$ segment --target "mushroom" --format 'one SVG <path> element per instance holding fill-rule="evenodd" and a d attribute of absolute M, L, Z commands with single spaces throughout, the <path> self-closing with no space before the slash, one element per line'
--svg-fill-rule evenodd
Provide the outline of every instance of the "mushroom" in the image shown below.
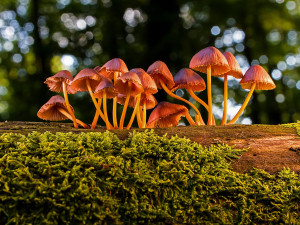
<path fill-rule="evenodd" d="M 115 87 L 120 94 L 124 94 L 126 95 L 126 99 L 124 105 L 120 121 L 119 128 L 122 129 L 123 129 L 124 121 L 128 104 L 130 97 L 133 96 L 139 95 L 144 90 L 141 82 L 137 74 L 132 72 L 128 72 L 126 73 L 125 73 L 116 79 L 115 83 Z"/>
<path fill-rule="evenodd" d="M 56 74 L 50 77 L 48 77 L 44 83 L 47 84 L 50 90 L 56 92 L 60 93 L 63 92 L 64 97 L 67 109 L 70 114 L 72 118 L 73 123 L 75 128 L 78 128 L 78 123 L 77 125 L 76 118 L 74 113 L 75 112 L 71 110 L 70 104 L 68 98 L 68 93 L 73 94 L 74 94 L 77 92 L 70 87 L 70 83 L 73 79 L 73 77 L 71 73 L 67 70 L 63 70 L 61 71 L 60 71 Z"/>
<path fill-rule="evenodd" d="M 96 109 L 100 115 L 100 116 L 105 122 L 107 129 L 113 128 L 112 127 L 112 125 L 107 121 L 98 104 L 93 93 L 93 92 L 103 78 L 103 76 L 98 73 L 94 70 L 93 69 L 85 68 L 80 71 L 75 77 L 71 83 L 71 87 L 75 90 L 78 91 L 82 91 L 84 92 L 88 91 L 91 97 Z"/>
<path fill-rule="evenodd" d="M 205 107 L 208 112 L 208 107 L 206 103 L 194 94 L 194 92 L 197 92 L 205 90 L 206 86 L 205 82 L 202 77 L 192 70 L 191 69 L 183 68 L 177 73 L 174 77 L 175 86 L 173 87 L 171 91 L 173 92 L 178 89 L 187 89 L 190 95 L 198 102 Z M 202 118 L 200 111 L 198 115 L 202 124 L 204 124 L 204 122 Z"/>
<path fill-rule="evenodd" d="M 189 114 L 188 110 L 185 106 L 177 104 L 175 104 L 167 102 L 160 102 L 152 112 L 149 117 L 147 125 L 147 128 L 154 128 L 158 127 L 161 128 L 168 127 L 177 126 L 179 122 L 181 117 L 184 116 L 186 117 L 190 124 L 190 125 L 194 125 L 194 122 Z"/>
<path fill-rule="evenodd" d="M 67 105 L 65 102 L 64 98 L 58 95 L 54 96 L 52 96 L 39 110 L 37 114 L 37 115 L 40 119 L 53 121 L 57 121 L 69 119 L 72 120 L 72 116 L 68 112 Z M 90 127 L 78 119 L 75 121 L 83 127 L 88 129 Z M 74 110 L 72 106 L 69 107 L 74 114 Z"/>
<path fill-rule="evenodd" d="M 208 106 L 208 125 L 212 125 L 212 105 L 211 84 L 211 76 L 214 76 L 226 73 L 230 70 L 228 63 L 225 57 L 219 50 L 214 47 L 208 47 L 204 49 L 203 49 L 194 55 L 191 60 L 189 66 L 192 69 L 207 74 L 207 84 Z"/>
<path fill-rule="evenodd" d="M 228 91 L 227 76 L 230 75 L 231 75 L 237 79 L 241 79 L 243 76 L 243 74 L 239 65 L 233 54 L 229 52 L 224 52 L 223 54 L 226 58 L 230 68 L 230 71 L 221 75 L 217 75 L 219 76 L 223 76 L 224 78 L 224 101 L 223 114 L 222 118 L 221 125 L 226 125 L 227 121 L 227 107 Z"/>
<path fill-rule="evenodd" d="M 259 65 L 254 65 L 249 68 L 240 82 L 242 88 L 246 89 L 250 89 L 250 90 L 245 100 L 240 109 L 234 117 L 228 124 L 234 124 L 240 116 L 246 107 L 255 89 L 256 90 L 270 90 L 275 88 L 276 86 L 275 84 L 268 73 L 264 70 L 264 68 Z"/>
<path fill-rule="evenodd" d="M 145 91 L 141 94 L 141 98 L 144 98 L 144 95 L 150 95 L 154 94 L 158 92 L 157 87 L 154 81 L 151 76 L 142 69 L 140 68 L 135 68 L 130 70 L 131 72 L 135 72 L 139 77 L 143 86 L 144 90 Z M 146 115 L 147 105 L 147 101 L 143 101 L 142 109 L 143 113 L 143 120 L 138 122 L 142 123 L 142 128 L 145 128 L 146 126 Z M 140 119 L 140 115 L 139 108 L 138 106 L 137 116 L 138 120 Z"/>
<path fill-rule="evenodd" d="M 95 68 L 97 72 L 100 70 L 103 72 L 106 77 L 111 79 L 114 80 L 114 85 L 115 83 L 117 78 L 124 73 L 128 72 L 128 69 L 125 63 L 122 59 L 118 58 L 114 58 L 105 63 L 100 69 L 96 67 L 97 68 Z M 118 128 L 117 119 L 117 101 L 116 96 L 113 100 L 113 120 L 114 128 Z"/>
<path fill-rule="evenodd" d="M 94 96 L 99 99 L 98 102 L 99 108 L 101 104 L 101 100 L 103 99 L 103 106 L 104 116 L 107 122 L 108 121 L 107 110 L 107 99 L 111 99 L 117 96 L 117 92 L 112 82 L 109 78 L 102 78 L 102 81 L 99 83 L 94 92 Z M 97 111 L 92 124 L 91 129 L 94 129 L 96 126 L 98 117 L 99 117 L 98 111 Z"/>
<path fill-rule="evenodd" d="M 141 96 L 140 101 L 138 104 L 138 99 L 136 99 L 134 104 L 135 106 L 134 110 L 138 110 L 138 108 L 142 108 L 143 106 L 143 113 L 142 118 L 143 116 L 142 124 L 139 123 L 139 121 L 138 120 L 139 127 L 140 128 L 146 128 L 146 110 L 154 108 L 157 104 L 157 102 L 155 98 L 152 94 L 146 94 L 142 93 Z M 126 129 L 130 129 L 131 126 L 133 121 L 134 117 L 131 117 L 130 121 L 127 126 Z M 137 118 L 142 116 L 137 114 Z M 139 113 L 138 111 L 135 113 Z M 145 120 L 145 124 L 143 124 L 144 122 Z M 139 111 L 142 112 L 142 110 Z"/>
<path fill-rule="evenodd" d="M 165 89 L 163 90 L 172 97 L 177 99 L 183 101 L 191 106 L 197 113 L 198 114 L 200 114 L 199 110 L 191 103 L 185 99 L 180 97 L 176 95 L 170 91 L 175 84 L 173 80 L 173 77 L 167 66 L 164 62 L 160 61 L 156 61 L 151 65 L 149 67 L 147 71 L 147 72 L 152 78 L 155 82 L 157 86 L 157 88 L 161 89 L 161 88 Z"/>

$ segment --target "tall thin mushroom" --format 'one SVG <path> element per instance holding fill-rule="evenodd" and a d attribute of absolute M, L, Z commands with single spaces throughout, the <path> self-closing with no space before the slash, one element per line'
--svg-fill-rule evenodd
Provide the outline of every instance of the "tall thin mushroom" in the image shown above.
<path fill-rule="evenodd" d="M 72 120 L 72 116 L 71 115 L 68 111 L 64 98 L 58 95 L 54 96 L 52 96 L 39 110 L 37 114 L 37 115 L 40 119 L 54 121 L 59 121 L 68 119 Z M 90 127 L 78 119 L 75 121 L 83 127 L 87 129 Z M 74 110 L 72 106 L 70 106 L 70 108 L 74 113 Z"/>
<path fill-rule="evenodd" d="M 86 68 L 82 70 L 81 70 L 75 77 L 71 83 L 71 86 L 74 90 L 86 92 L 89 92 L 96 109 L 100 115 L 100 116 L 105 122 L 107 129 L 109 129 L 113 128 L 111 124 L 107 121 L 98 104 L 93 93 L 96 88 L 100 82 L 103 78 L 103 76 L 102 76 L 94 70 L 92 69 Z"/>
<path fill-rule="evenodd" d="M 250 90 L 245 100 L 240 109 L 234 117 L 229 123 L 228 121 L 228 125 L 233 124 L 234 124 L 243 112 L 251 98 L 252 94 L 253 94 L 254 90 L 270 90 L 275 88 L 276 86 L 275 84 L 268 73 L 264 70 L 264 68 L 259 65 L 254 65 L 249 68 L 240 82 L 242 88 L 246 89 L 250 89 Z"/>
<path fill-rule="evenodd" d="M 187 118 L 188 122 L 189 121 L 190 125 L 193 125 L 194 123 L 190 115 L 189 114 L 188 110 L 185 106 L 177 104 L 175 104 L 167 102 L 160 102 L 156 107 L 151 113 L 148 120 L 147 127 L 148 128 L 157 128 L 155 127 L 162 128 L 176 126 L 177 126 L 182 116 Z"/>
<path fill-rule="evenodd" d="M 165 63 L 161 61 L 157 61 L 148 67 L 147 72 L 152 78 L 155 82 L 157 86 L 158 90 L 159 89 L 163 88 L 166 93 L 172 97 L 182 101 L 188 104 L 196 111 L 198 115 L 200 114 L 199 110 L 190 102 L 185 99 L 180 97 L 176 95 L 170 91 L 175 84 L 173 80 L 173 77 L 170 71 Z M 195 126 L 195 121 L 194 124 Z"/>
<path fill-rule="evenodd" d="M 100 70 L 104 73 L 106 77 L 113 80 L 115 85 L 115 83 L 118 77 L 127 72 L 128 72 L 128 69 L 125 63 L 122 59 L 118 58 L 114 58 L 105 63 L 101 68 L 95 68 L 97 72 Z M 118 128 L 117 119 L 117 99 L 116 96 L 113 100 L 113 122 L 114 128 Z"/>
<path fill-rule="evenodd" d="M 208 110 L 208 107 L 206 103 L 197 96 L 196 96 L 194 92 L 199 92 L 205 90 L 206 86 L 205 82 L 201 76 L 192 70 L 191 69 L 183 68 L 174 76 L 174 80 L 175 84 L 171 91 L 173 92 L 178 89 L 186 89 L 193 98 L 202 105 Z M 199 113 L 198 115 L 201 122 L 204 123 L 201 114 L 199 110 L 200 115 Z"/>
<path fill-rule="evenodd" d="M 119 77 L 117 79 L 115 83 L 115 87 L 120 94 L 125 94 L 126 96 L 126 98 L 122 113 L 120 120 L 119 128 L 122 129 L 123 129 L 124 122 L 127 108 L 130 97 L 138 95 L 144 91 L 142 90 L 144 90 L 140 80 L 137 74 L 132 72 L 128 72 L 126 73 L 125 73 Z"/>
<path fill-rule="evenodd" d="M 233 54 L 229 52 L 224 52 L 223 54 L 226 58 L 228 62 L 230 69 L 228 72 L 221 75 L 217 75 L 220 77 L 224 77 L 224 101 L 223 114 L 222 118 L 221 125 L 226 125 L 227 121 L 227 108 L 228 90 L 227 78 L 229 74 L 237 79 L 241 79 L 243 76 L 243 74 L 239 65 Z"/>
<path fill-rule="evenodd" d="M 139 77 L 143 86 L 144 90 L 145 91 L 141 94 L 141 98 L 144 98 L 144 95 L 149 95 L 157 93 L 158 91 L 155 81 L 153 80 L 151 76 L 142 69 L 140 68 L 135 68 L 130 70 L 131 72 L 135 72 Z M 142 104 L 143 110 L 143 118 L 141 122 L 142 122 L 142 128 L 145 128 L 146 126 L 146 115 L 147 105 L 147 101 L 143 101 L 143 106 Z M 140 118 L 139 107 L 137 109 L 138 117 L 137 115 L 138 120 Z"/>
<path fill-rule="evenodd" d="M 191 60 L 189 66 L 190 68 L 198 71 L 207 74 L 207 84 L 208 106 L 208 125 L 212 125 L 212 104 L 211 83 L 211 76 L 214 76 L 226 73 L 230 70 L 228 63 L 225 57 L 219 50 L 214 47 L 208 47 L 204 49 L 203 49 L 194 55 Z"/>
<path fill-rule="evenodd" d="M 71 115 L 74 126 L 74 128 L 78 128 L 78 124 L 77 124 L 75 115 L 74 110 L 71 110 L 71 107 L 68 98 L 68 93 L 70 94 L 74 94 L 77 92 L 70 87 L 70 83 L 73 79 L 73 77 L 71 73 L 67 70 L 63 70 L 50 77 L 48 77 L 44 83 L 47 84 L 50 90 L 59 93 L 63 92 L 63 93 L 67 109 L 70 114 Z"/>
<path fill-rule="evenodd" d="M 101 82 L 99 83 L 94 92 L 94 96 L 99 99 L 98 103 L 102 101 L 99 100 L 103 99 L 103 108 L 104 116 L 107 121 L 109 121 L 107 113 L 107 99 L 112 99 L 116 97 L 117 96 L 117 92 L 112 82 L 109 78 L 103 78 Z M 96 125 L 97 121 L 94 117 L 94 120 L 92 124 L 91 129 L 94 129 Z M 98 111 L 97 110 L 96 117 L 96 118 L 99 117 Z"/>

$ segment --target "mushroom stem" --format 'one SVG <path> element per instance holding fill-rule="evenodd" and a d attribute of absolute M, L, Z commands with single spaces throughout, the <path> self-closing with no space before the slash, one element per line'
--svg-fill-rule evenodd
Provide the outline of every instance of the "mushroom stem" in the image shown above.
<path fill-rule="evenodd" d="M 172 97 L 177 99 L 183 101 L 191 106 L 197 113 L 199 116 L 200 122 L 199 126 L 201 123 L 201 125 L 205 125 L 205 124 L 199 111 L 194 105 L 185 99 L 178 96 L 171 92 L 167 87 L 162 81 L 160 78 L 159 81 L 162 87 L 165 91 L 168 94 Z"/>
<path fill-rule="evenodd" d="M 208 105 L 202 100 L 193 92 L 191 88 L 189 88 L 187 89 L 192 98 L 193 98 L 198 102 L 205 107 L 207 111 L 209 110 Z M 212 116 L 212 125 L 215 125 L 215 119 L 213 115 Z"/>
<path fill-rule="evenodd" d="M 67 92 L 66 82 L 64 80 L 62 83 L 63 89 L 63 93 L 67 109 L 70 114 L 71 115 L 74 126 L 74 128 L 78 128 L 78 125 L 76 121 L 76 118 L 72 110 L 71 111 L 71 107 L 69 103 Z"/>
<path fill-rule="evenodd" d="M 107 101 L 105 100 L 107 100 L 106 96 L 106 92 L 104 89 L 103 94 L 103 108 L 105 120 L 105 123 L 108 124 L 109 122 L 107 112 Z"/>
<path fill-rule="evenodd" d="M 243 112 L 247 105 L 250 100 L 251 97 L 255 89 L 256 85 L 256 83 L 253 83 L 251 86 L 251 88 L 243 104 L 240 109 L 231 121 L 227 123 L 228 125 L 233 124 L 234 124 Z"/>
<path fill-rule="evenodd" d="M 124 122 L 127 109 L 128 104 L 129 102 L 131 90 L 131 83 L 129 82 L 126 95 L 126 99 L 124 105 L 121 117 L 119 127 L 119 129 L 123 129 Z"/>
<path fill-rule="evenodd" d="M 141 97 L 140 93 L 138 96 L 137 94 L 135 107 L 129 122 L 126 128 L 126 129 L 130 129 L 134 120 L 136 114 L 138 110 L 140 102 L 140 95 Z"/>
<path fill-rule="evenodd" d="M 95 129 L 95 127 L 96 127 L 99 116 L 99 114 L 97 110 L 96 111 L 91 127 L 91 129 Z M 102 100 L 100 97 L 98 100 L 98 107 L 101 108 Z"/>
<path fill-rule="evenodd" d="M 186 118 L 191 126 L 196 125 L 189 113 L 186 113 L 185 117 L 186 115 Z M 198 116 L 197 114 L 196 116 Z"/>
<path fill-rule="evenodd" d="M 142 128 L 143 124 L 142 117 L 143 109 L 142 111 L 142 106 L 139 106 L 137 114 L 137 119 L 139 128 Z"/>
<path fill-rule="evenodd" d="M 202 100 L 197 96 L 195 94 L 191 88 L 190 87 L 186 90 L 188 90 L 188 92 L 191 96 L 193 98 L 207 109 L 207 112 L 209 110 L 208 107 L 208 105 Z"/>
<path fill-rule="evenodd" d="M 86 84 L 90 95 L 94 104 L 96 109 L 98 112 L 100 116 L 105 122 L 106 124 L 106 128 L 109 129 L 111 129 L 109 128 L 113 126 L 107 121 L 106 122 L 105 119 L 104 115 L 101 110 L 97 103 L 96 99 L 91 88 L 90 83 L 88 79 L 86 79 Z"/>
<path fill-rule="evenodd" d="M 143 119 L 142 128 L 146 128 L 146 109 L 147 111 L 146 106 L 146 100 L 143 105 Z"/>
<path fill-rule="evenodd" d="M 117 118 L 117 97 L 114 97 L 113 100 L 113 124 L 115 129 L 119 128 L 118 127 Z M 115 83 L 118 76 L 118 72 L 114 72 L 114 83 Z"/>
<path fill-rule="evenodd" d="M 62 108 L 59 107 L 57 108 L 60 113 L 61 113 L 69 119 L 72 120 L 72 116 L 66 111 Z M 87 129 L 91 128 L 88 126 L 88 125 L 77 119 L 76 118 L 76 122 L 79 124 L 83 127 Z"/>
<path fill-rule="evenodd" d="M 224 77 L 224 101 L 223 114 L 222 118 L 221 125 L 226 125 L 227 121 L 227 107 L 228 91 L 227 76 L 226 74 Z"/>
<path fill-rule="evenodd" d="M 208 103 L 208 120 L 207 125 L 212 125 L 212 103 L 211 86 L 211 68 L 210 64 L 207 68 L 207 87 Z"/>

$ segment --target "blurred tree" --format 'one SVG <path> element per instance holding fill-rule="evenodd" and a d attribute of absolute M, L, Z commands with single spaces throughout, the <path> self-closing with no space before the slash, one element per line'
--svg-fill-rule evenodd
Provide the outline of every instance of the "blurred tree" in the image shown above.
<path fill-rule="evenodd" d="M 36 114 L 40 106 L 53 95 L 43 83 L 46 78 L 63 69 L 68 69 L 75 75 L 81 68 L 100 66 L 110 59 L 116 57 L 122 58 L 130 69 L 137 67 L 145 69 L 156 60 L 164 60 L 174 75 L 183 67 L 188 67 L 191 57 L 200 50 L 211 45 L 223 51 L 230 51 L 235 55 L 244 72 L 252 65 L 261 64 L 272 76 L 277 86 L 274 91 L 257 91 L 240 122 L 245 123 L 264 123 L 277 124 L 300 120 L 300 78 L 299 74 L 300 52 L 298 36 L 300 28 L 299 18 L 299 2 L 294 0 L 254 0 L 250 1 L 236 0 L 212 1 L 196 0 L 186 1 L 130 0 L 56 0 L 2 0 L 0 7 L 0 114 L 1 120 L 25 120 L 38 121 Z M 79 118 L 88 122 L 92 120 L 94 109 L 90 99 L 85 93 L 79 93 L 69 98 Z M 247 94 L 238 84 L 238 80 L 229 79 L 229 114 L 232 118 Z M 213 78 L 213 98 L 215 117 L 222 117 L 223 83 L 221 78 Z M 178 102 L 166 96 L 161 90 L 156 96 L 159 101 L 165 100 Z M 206 91 L 197 94 L 206 101 Z M 177 93 L 189 98 L 187 93 L 179 91 Z M 207 112 L 202 110 L 205 118 Z M 205 73 L 201 75 L 206 79 Z"/>

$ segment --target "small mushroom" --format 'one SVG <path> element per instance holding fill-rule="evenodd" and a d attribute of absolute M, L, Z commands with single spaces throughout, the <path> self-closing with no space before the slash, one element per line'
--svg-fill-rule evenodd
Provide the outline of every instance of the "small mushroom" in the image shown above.
<path fill-rule="evenodd" d="M 113 128 L 111 127 L 113 126 L 109 123 L 110 122 L 105 120 L 105 117 L 100 108 L 97 102 L 93 93 L 96 88 L 100 82 L 103 78 L 103 76 L 98 73 L 94 70 L 92 69 L 86 68 L 82 70 L 75 76 L 75 77 L 71 83 L 71 87 L 75 90 L 78 91 L 89 92 L 96 109 L 100 115 L 101 118 L 105 121 L 107 129 Z"/>
<path fill-rule="evenodd" d="M 115 83 L 115 87 L 120 94 L 124 94 L 126 95 L 126 99 L 124 105 L 120 121 L 119 128 L 122 129 L 123 129 L 124 121 L 128 104 L 130 97 L 138 95 L 143 92 L 143 87 L 141 82 L 137 74 L 132 72 L 128 72 L 126 73 L 125 73 L 116 79 Z"/>
<path fill-rule="evenodd" d="M 223 114 L 222 118 L 221 125 L 226 125 L 227 121 L 227 107 L 228 91 L 227 76 L 230 75 L 231 75 L 237 79 L 241 79 L 243 76 L 243 74 L 239 65 L 233 54 L 229 52 L 224 52 L 223 54 L 226 58 L 228 62 L 230 69 L 228 72 L 217 76 L 223 76 L 224 78 L 224 101 Z"/>
<path fill-rule="evenodd" d="M 95 68 L 97 72 L 99 71 L 103 72 L 104 76 L 113 80 L 115 85 L 115 83 L 117 78 L 123 74 L 124 73 L 128 72 L 128 69 L 125 63 L 122 59 L 118 58 L 114 58 L 105 63 L 99 70 L 99 68 Z M 114 128 L 118 128 L 117 119 L 117 101 L 116 96 L 113 100 L 113 120 Z"/>
<path fill-rule="evenodd" d="M 152 112 L 149 117 L 147 125 L 147 128 L 163 128 L 168 127 L 177 126 L 182 116 L 185 116 L 191 125 L 195 124 L 194 123 L 190 115 L 189 114 L 188 110 L 185 106 L 171 103 L 167 102 L 160 102 Z"/>
<path fill-rule="evenodd" d="M 74 94 L 77 92 L 70 87 L 70 83 L 73 79 L 73 77 L 71 73 L 67 70 L 63 70 L 61 71 L 60 71 L 56 74 L 50 77 L 48 77 L 44 83 L 47 84 L 50 90 L 56 92 L 60 93 L 63 92 L 64 97 L 66 105 L 68 111 L 72 117 L 73 125 L 74 123 L 74 128 L 78 128 L 78 123 L 77 125 L 76 118 L 74 113 L 75 112 L 71 110 L 70 104 L 68 98 L 68 93 L 73 94 Z"/>
<path fill-rule="evenodd" d="M 103 99 L 103 106 L 104 116 L 106 121 L 109 121 L 107 114 L 107 101 L 105 100 L 114 98 L 117 96 L 117 92 L 112 82 L 109 78 L 103 78 L 102 80 L 96 88 L 94 92 L 95 99 L 96 98 L 98 98 L 98 104 L 100 108 L 99 102 L 100 104 L 102 99 Z M 99 116 L 98 111 L 97 111 L 92 124 L 91 129 L 94 129 L 97 123 L 97 120 Z"/>
<path fill-rule="evenodd" d="M 275 88 L 276 86 L 275 84 L 268 73 L 264 70 L 264 68 L 259 65 L 254 65 L 249 68 L 240 82 L 242 88 L 246 89 L 250 89 L 250 90 L 245 100 L 240 109 L 234 117 L 228 124 L 234 124 L 243 112 L 247 105 L 255 89 L 256 90 L 270 90 Z"/>
<path fill-rule="evenodd" d="M 230 70 L 228 63 L 225 57 L 219 50 L 214 47 L 208 47 L 204 49 L 203 49 L 194 55 L 191 60 L 189 66 L 192 69 L 207 74 L 207 84 L 208 106 L 208 125 L 212 125 L 212 104 L 211 83 L 211 76 L 214 76 L 226 73 Z"/>
<path fill-rule="evenodd" d="M 57 121 L 69 119 L 72 120 L 72 116 L 68 113 L 67 105 L 66 104 L 64 98 L 58 95 L 51 97 L 40 109 L 37 114 L 37 115 L 40 119 L 53 121 Z M 78 119 L 75 121 L 83 127 L 88 129 L 90 127 Z M 74 110 L 72 106 L 70 106 L 70 108 L 74 113 Z"/>
<path fill-rule="evenodd" d="M 144 98 L 144 95 L 150 95 L 154 94 L 158 92 L 156 83 L 155 82 L 150 75 L 140 68 L 135 68 L 130 70 L 131 72 L 135 72 L 139 77 L 143 86 L 144 90 L 145 91 L 141 94 L 141 98 Z M 140 107 L 138 107 L 137 112 L 137 118 L 140 125 L 140 123 L 142 124 L 141 127 L 144 128 L 146 127 L 146 115 L 147 105 L 147 101 L 140 101 L 143 102 L 142 108 L 143 116 L 143 120 L 140 120 L 141 118 L 139 110 Z"/>
<path fill-rule="evenodd" d="M 180 97 L 176 95 L 170 91 L 175 84 L 173 80 L 173 77 L 167 66 L 164 62 L 160 61 L 156 61 L 151 65 L 149 67 L 147 71 L 147 72 L 152 78 L 155 82 L 157 86 L 159 89 L 163 88 L 166 93 L 172 97 L 182 101 L 190 105 L 197 113 L 198 114 L 200 114 L 199 110 L 191 103 L 185 99 Z"/>
<path fill-rule="evenodd" d="M 154 108 L 157 104 L 157 102 L 155 98 L 152 94 L 146 94 L 142 93 L 141 95 L 140 102 L 138 102 L 138 99 L 135 99 L 133 105 L 135 105 L 135 110 L 137 110 L 139 108 L 144 108 L 143 110 L 141 109 L 135 113 L 137 113 L 137 114 L 137 118 L 140 117 L 144 118 L 143 119 L 141 124 L 138 120 L 139 129 L 140 128 L 146 128 L 146 110 Z M 133 121 L 134 117 L 131 117 L 130 121 L 127 126 L 126 129 L 130 129 L 131 126 Z M 141 113 L 142 111 L 142 116 L 138 114 L 139 113 Z M 145 120 L 145 124 L 143 124 L 144 122 Z"/>
<path fill-rule="evenodd" d="M 202 77 L 192 70 L 191 69 L 183 68 L 174 76 L 174 80 L 175 84 L 171 91 L 173 92 L 178 89 L 187 89 L 190 95 L 198 102 L 202 105 L 208 110 L 208 108 L 207 104 L 194 94 L 194 92 L 199 92 L 205 90 L 206 87 L 205 82 Z M 197 114 L 201 123 L 201 124 L 205 124 L 202 118 L 200 111 L 199 110 L 199 114 Z"/>

